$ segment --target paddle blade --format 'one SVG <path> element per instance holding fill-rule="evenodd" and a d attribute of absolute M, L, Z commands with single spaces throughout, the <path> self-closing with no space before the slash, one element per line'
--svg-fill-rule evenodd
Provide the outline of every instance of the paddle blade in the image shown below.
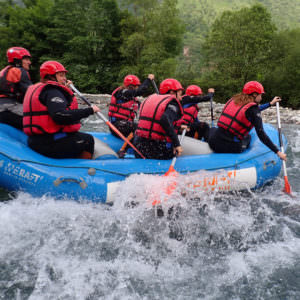
<path fill-rule="evenodd" d="M 178 173 L 174 168 L 175 167 L 171 165 L 169 169 L 164 175 L 165 176 L 173 175 L 172 176 L 179 174 Z"/>
<path fill-rule="evenodd" d="M 162 203 L 162 202 L 167 200 L 167 195 L 169 196 L 173 193 L 176 188 L 177 184 L 177 181 L 175 177 L 177 177 L 179 174 L 174 168 L 173 166 L 170 166 L 169 170 L 163 175 L 166 176 L 172 176 L 172 180 L 169 182 L 168 183 L 166 187 L 164 187 L 164 192 L 165 196 L 164 199 L 161 199 L 161 196 L 156 194 L 152 199 L 154 199 L 152 202 L 152 206 L 154 206 Z M 173 178 L 174 176 L 174 180 Z"/>
<path fill-rule="evenodd" d="M 289 183 L 288 180 L 287 176 L 284 176 L 285 183 L 284 192 L 288 194 L 291 194 L 291 188 Z"/>

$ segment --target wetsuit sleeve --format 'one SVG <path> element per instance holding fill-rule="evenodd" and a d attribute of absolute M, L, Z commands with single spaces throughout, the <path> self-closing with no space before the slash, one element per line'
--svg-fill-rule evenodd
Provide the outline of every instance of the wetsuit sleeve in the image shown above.
<path fill-rule="evenodd" d="M 33 84 L 32 83 L 26 70 L 22 69 L 21 78 L 19 84 L 20 91 L 25 94 L 29 86 Z"/>
<path fill-rule="evenodd" d="M 151 80 L 147 78 L 138 88 L 137 90 L 133 89 L 122 89 L 117 92 L 115 96 L 116 98 L 122 100 L 122 102 L 126 102 L 129 101 L 138 96 L 142 96 L 146 91 L 150 85 L 151 84 Z"/>
<path fill-rule="evenodd" d="M 42 96 L 48 109 L 50 117 L 58 124 L 63 125 L 67 125 L 77 123 L 83 118 L 85 118 L 94 113 L 91 107 L 80 109 L 71 110 L 67 109 L 68 105 L 68 102 L 63 93 L 57 89 L 53 88 L 48 90 L 43 94 L 41 94 L 40 99 Z"/>
<path fill-rule="evenodd" d="M 259 110 L 262 111 L 270 107 L 271 106 L 270 103 L 264 103 L 266 104 L 259 105 Z"/>
<path fill-rule="evenodd" d="M 197 104 L 201 102 L 208 102 L 212 98 L 214 94 L 212 93 L 208 93 L 207 95 L 203 96 L 187 96 L 187 95 L 183 97 L 181 102 L 182 106 L 189 104 Z"/>
<path fill-rule="evenodd" d="M 180 117 L 180 110 L 177 104 L 178 103 L 171 101 L 168 105 L 165 111 L 160 120 L 160 123 L 164 130 L 165 130 L 167 135 L 171 138 L 173 145 L 173 147 L 176 147 L 180 146 L 180 143 L 177 135 L 174 129 L 173 122 L 179 119 Z"/>
<path fill-rule="evenodd" d="M 256 132 L 261 142 L 265 144 L 268 147 L 275 153 L 277 153 L 279 151 L 277 147 L 273 143 L 265 132 L 263 126 L 263 124 L 260 112 L 260 108 L 256 106 L 251 106 L 246 112 L 246 116 L 249 121 L 254 125 Z"/>

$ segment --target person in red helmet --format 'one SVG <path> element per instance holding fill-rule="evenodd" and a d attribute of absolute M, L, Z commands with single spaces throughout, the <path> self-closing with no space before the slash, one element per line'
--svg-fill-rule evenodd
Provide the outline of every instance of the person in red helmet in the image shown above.
<path fill-rule="evenodd" d="M 141 105 L 138 124 L 135 133 L 134 144 L 145 157 L 151 159 L 170 159 L 175 155 L 181 156 L 183 150 L 180 144 L 174 125 L 175 121 L 179 120 L 183 114 L 183 109 L 180 102 L 181 100 L 183 87 L 177 79 L 168 78 L 161 82 L 159 90 L 161 95 L 155 94 L 148 97 Z M 139 157 L 136 152 L 136 157 Z"/>
<path fill-rule="evenodd" d="M 28 50 L 24 48 L 20 47 L 12 47 L 7 50 L 7 58 L 9 65 L 0 71 L 0 123 L 8 124 L 18 129 L 22 129 L 23 100 L 27 89 L 32 83 L 30 78 L 29 71 L 31 63 L 31 56 Z"/>
<path fill-rule="evenodd" d="M 149 74 L 147 79 L 141 84 L 139 78 L 134 75 L 126 75 L 123 81 L 123 85 L 114 90 L 112 94 L 108 113 L 109 119 L 121 133 L 125 136 L 127 136 L 135 130 L 135 125 L 134 120 L 137 114 L 139 107 L 140 103 L 136 97 L 143 95 L 150 85 L 152 80 L 154 80 L 154 74 Z M 115 132 L 111 130 L 112 134 L 119 138 L 119 137 Z"/>
<path fill-rule="evenodd" d="M 258 81 L 250 81 L 245 84 L 241 93 L 233 96 L 225 105 L 218 121 L 218 128 L 211 133 L 209 139 L 209 144 L 213 151 L 219 153 L 240 153 L 248 148 L 252 137 L 249 134 L 250 130 L 254 127 L 258 136 L 261 141 L 282 159 L 286 161 L 286 155 L 278 150 L 277 146 L 273 144 L 273 143 L 264 131 L 263 124 L 260 112 L 281 100 L 280 97 L 275 96 L 269 104 L 258 106 L 262 99 L 262 94 L 265 92 L 263 87 Z"/>
<path fill-rule="evenodd" d="M 208 94 L 203 96 L 201 95 L 203 94 L 202 90 L 199 86 L 195 85 L 191 85 L 187 87 L 185 95 L 182 97 L 181 104 L 183 108 L 184 113 L 181 119 L 175 122 L 175 127 L 178 131 L 182 131 L 183 125 L 188 128 L 186 135 L 200 140 L 204 139 L 207 143 L 209 135 L 209 129 L 210 131 L 209 125 L 205 122 L 201 122 L 198 120 L 199 104 L 203 102 L 210 101 L 214 94 L 214 88 L 208 88 Z"/>
<path fill-rule="evenodd" d="M 79 110 L 77 100 L 72 91 L 67 85 L 72 82 L 67 81 L 66 75 L 67 71 L 63 65 L 56 61 L 46 61 L 40 67 L 40 74 L 41 82 L 29 87 L 24 98 L 23 110 L 23 130 L 28 136 L 28 144 L 30 148 L 43 155 L 55 158 L 78 158 L 91 159 L 94 152 L 94 141 L 93 136 L 79 131 L 81 127 L 80 120 L 100 111 L 98 107 L 94 105 Z"/>

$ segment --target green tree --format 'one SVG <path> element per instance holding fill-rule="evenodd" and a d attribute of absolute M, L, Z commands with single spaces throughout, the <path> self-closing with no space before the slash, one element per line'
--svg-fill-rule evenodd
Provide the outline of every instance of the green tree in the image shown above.
<path fill-rule="evenodd" d="M 7 64 L 6 58 L 6 51 L 9 47 L 16 46 L 26 47 L 30 52 L 32 56 L 32 65 L 33 69 L 31 73 L 33 81 L 39 80 L 38 72 L 39 66 L 39 57 L 50 50 L 46 40 L 46 35 L 49 25 L 49 19 L 48 17 L 53 4 L 53 0 L 38 0 L 34 1 L 25 1 L 23 6 L 12 4 L 12 1 L 4 1 L 1 8 L 0 39 L 0 45 L 1 67 Z"/>
<path fill-rule="evenodd" d="M 179 17 L 179 13 L 176 7 L 177 1 L 169 0 L 157 1 L 159 0 L 145 1 L 132 0 L 126 2 L 129 4 L 128 17 L 122 20 L 122 32 L 123 42 L 120 49 L 124 60 L 124 64 L 120 73 L 120 80 L 125 75 L 129 73 L 133 73 L 143 78 L 149 73 L 154 73 L 160 79 L 164 79 L 165 77 L 174 76 L 177 62 L 175 57 L 182 51 L 182 38 L 184 31 L 183 25 Z"/>
<path fill-rule="evenodd" d="M 220 91 L 222 91 L 224 98 L 228 97 L 233 93 L 240 91 L 242 85 L 249 80 L 256 80 L 263 81 L 269 69 L 269 63 L 271 60 L 271 54 L 272 44 L 276 28 L 271 20 L 271 16 L 264 6 L 260 5 L 255 5 L 250 8 L 244 8 L 238 11 L 233 12 L 229 11 L 224 12 L 214 23 L 208 36 L 205 42 L 206 58 L 207 62 L 206 73 L 204 76 L 205 80 L 209 81 Z"/>
<path fill-rule="evenodd" d="M 280 95 L 283 100 L 283 104 L 299 109 L 300 107 L 300 32 L 300 28 L 297 29 L 282 31 L 276 37 L 273 44 L 272 53 L 272 61 L 269 73 L 265 80 L 267 91 L 272 95 Z"/>
<path fill-rule="evenodd" d="M 33 60 L 33 81 L 39 81 L 39 65 L 46 60 L 57 60 L 63 63 L 69 71 L 70 78 L 86 92 L 110 92 L 117 79 L 121 60 L 119 51 L 120 41 L 120 25 L 121 15 L 115 0 L 31 0 L 23 1 L 23 5 L 15 5 L 10 1 L 6 0 L 1 11 L 0 36 L 0 45 L 1 57 L 5 58 L 5 50 L 12 46 L 23 46 L 31 52 Z M 5 60 L 1 61 L 2 67 L 6 64 Z"/>
<path fill-rule="evenodd" d="M 89 1 L 81 0 L 57 0 L 51 14 L 53 26 L 48 31 L 48 42 L 52 47 L 53 50 L 50 56 L 44 56 L 45 59 L 56 59 L 64 63 L 70 72 L 70 78 L 84 90 L 90 92 L 110 92 L 113 84 L 116 81 L 121 60 L 119 51 L 120 39 L 120 27 L 121 15 L 115 0 L 93 0 Z"/>
<path fill-rule="evenodd" d="M 186 0 L 183 2 L 179 0 L 178 7 L 180 12 L 180 16 L 184 23 L 186 30 L 184 34 L 184 49 L 178 58 L 178 64 L 175 76 L 187 85 L 193 83 L 196 78 L 200 78 L 201 74 L 201 68 L 204 62 L 202 46 L 210 26 L 216 18 L 216 12 L 210 0 L 201 0 L 197 1 L 191 0 Z"/>

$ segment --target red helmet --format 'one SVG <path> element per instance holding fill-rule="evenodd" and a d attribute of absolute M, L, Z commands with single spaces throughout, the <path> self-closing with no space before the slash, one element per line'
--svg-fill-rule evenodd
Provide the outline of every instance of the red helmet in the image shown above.
<path fill-rule="evenodd" d="M 31 57 L 31 56 L 28 50 L 24 48 L 20 47 L 12 47 L 7 50 L 7 58 L 9 63 L 13 63 L 15 59 L 20 60 L 24 58 L 25 57 Z"/>
<path fill-rule="evenodd" d="M 63 65 L 56 61 L 45 61 L 40 67 L 40 75 L 41 79 L 45 79 L 43 78 L 47 75 L 53 75 L 59 72 L 67 72 L 67 71 Z"/>
<path fill-rule="evenodd" d="M 169 78 L 164 80 L 163 80 L 160 85 L 160 89 L 159 90 L 161 94 L 165 94 L 169 92 L 171 90 L 177 91 L 179 90 L 183 90 L 183 88 L 180 82 L 175 79 Z"/>
<path fill-rule="evenodd" d="M 125 87 L 128 87 L 130 85 L 139 85 L 141 84 L 139 78 L 137 76 L 133 75 L 129 75 L 125 76 L 125 77 L 123 82 Z"/>
<path fill-rule="evenodd" d="M 200 87 L 196 85 L 191 85 L 187 87 L 186 92 L 187 95 L 190 96 L 195 95 L 193 96 L 201 95 L 203 93 Z"/>
<path fill-rule="evenodd" d="M 249 95 L 255 92 L 259 94 L 265 93 L 264 90 L 263 85 L 256 81 L 250 81 L 245 84 L 243 88 L 243 93 Z"/>

